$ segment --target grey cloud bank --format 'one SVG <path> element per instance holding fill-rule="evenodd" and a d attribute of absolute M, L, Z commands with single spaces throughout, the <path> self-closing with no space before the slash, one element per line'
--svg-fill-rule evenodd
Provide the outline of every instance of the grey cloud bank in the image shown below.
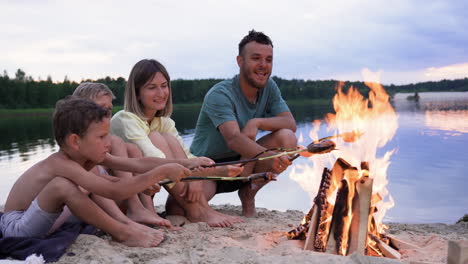
<path fill-rule="evenodd" d="M 238 41 L 252 28 L 269 34 L 274 43 L 275 60 L 273 74 L 285 78 L 362 80 L 361 72 L 363 68 L 381 72 L 381 83 L 407 83 L 434 80 L 468 77 L 468 18 L 464 15 L 468 10 L 468 5 L 463 1 L 333 1 L 293 1 L 288 3 L 277 1 L 179 1 L 175 2 L 151 1 L 142 1 L 131 3 L 120 1 L 0 1 L 1 16 L 0 41 L 0 70 L 7 70 L 11 77 L 19 67 L 35 78 L 51 76 L 59 81 L 66 75 L 71 79 L 127 76 L 134 63 L 143 58 L 156 58 L 166 65 L 173 78 L 229 78 L 238 71 L 235 59 Z"/>

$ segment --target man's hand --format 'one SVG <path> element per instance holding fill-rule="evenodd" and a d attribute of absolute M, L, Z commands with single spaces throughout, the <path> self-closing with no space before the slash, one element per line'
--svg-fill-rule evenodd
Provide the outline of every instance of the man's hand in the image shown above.
<path fill-rule="evenodd" d="M 190 170 L 179 164 L 175 163 L 171 163 L 160 166 L 161 169 L 163 169 L 163 173 L 165 174 L 166 178 L 174 182 L 178 182 L 179 181 L 183 178 L 190 176 L 191 174 Z"/>
<path fill-rule="evenodd" d="M 271 172 L 278 174 L 279 174 L 286 170 L 292 163 L 288 155 L 284 155 L 286 156 L 282 156 L 272 159 L 271 160 Z"/>
<path fill-rule="evenodd" d="M 194 181 L 192 182 L 186 183 L 180 195 L 182 197 L 189 202 L 197 202 L 201 199 L 204 194 L 203 189 L 203 182 L 201 181 Z"/>

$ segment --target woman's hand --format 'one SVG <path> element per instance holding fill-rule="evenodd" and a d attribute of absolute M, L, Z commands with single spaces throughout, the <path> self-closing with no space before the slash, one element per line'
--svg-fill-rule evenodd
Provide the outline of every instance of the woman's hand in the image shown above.
<path fill-rule="evenodd" d="M 156 193 L 158 193 L 160 191 L 161 187 L 159 184 L 155 184 L 149 187 L 145 190 L 142 192 L 147 195 L 152 196 Z"/>
<path fill-rule="evenodd" d="M 205 157 L 198 157 L 194 158 L 188 159 L 188 163 L 186 167 L 190 169 L 191 169 L 203 166 L 209 166 L 214 164 L 215 163 L 212 159 Z"/>

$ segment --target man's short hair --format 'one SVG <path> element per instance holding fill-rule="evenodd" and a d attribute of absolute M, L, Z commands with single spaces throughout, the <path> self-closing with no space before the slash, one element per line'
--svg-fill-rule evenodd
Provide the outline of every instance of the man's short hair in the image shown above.
<path fill-rule="evenodd" d="M 76 134 L 81 137 L 85 135 L 89 127 L 92 122 L 99 122 L 106 118 L 110 118 L 111 114 L 110 110 L 102 107 L 90 100 L 73 96 L 69 96 L 64 99 L 59 100 L 56 104 L 55 110 L 53 114 L 53 128 L 55 139 L 60 147 L 64 146 L 66 137 L 71 134 Z"/>
<path fill-rule="evenodd" d="M 240 42 L 238 46 L 239 52 L 239 56 L 241 55 L 244 48 L 247 43 L 254 41 L 261 44 L 270 45 L 273 47 L 273 45 L 271 39 L 266 35 L 262 32 L 255 31 L 253 28 Z"/>
<path fill-rule="evenodd" d="M 102 95 L 106 95 L 112 97 L 110 98 L 115 99 L 115 97 L 113 93 L 109 88 L 107 85 L 100 83 L 87 82 L 83 82 L 76 88 L 73 94 L 75 96 L 86 98 L 91 100 L 95 100 L 98 96 Z"/>

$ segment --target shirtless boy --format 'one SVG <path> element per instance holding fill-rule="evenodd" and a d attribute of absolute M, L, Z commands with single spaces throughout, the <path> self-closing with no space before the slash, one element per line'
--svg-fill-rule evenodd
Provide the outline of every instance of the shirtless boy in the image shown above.
<path fill-rule="evenodd" d="M 138 225 L 127 225 L 113 218 L 104 211 L 86 194 L 80 190 L 79 186 L 90 192 L 114 200 L 123 200 L 143 191 L 163 179 L 167 178 L 177 182 L 182 178 L 191 175 L 190 170 L 179 164 L 172 163 L 159 166 L 146 172 L 131 178 L 100 177 L 89 171 L 98 164 L 102 163 L 105 159 L 110 147 L 109 125 L 111 112 L 88 100 L 74 97 L 58 101 L 53 117 L 54 135 L 60 148 L 58 152 L 52 154 L 44 160 L 37 163 L 23 174 L 12 187 L 4 208 L 5 212 L 0 221 L 0 230 L 4 237 L 44 237 L 52 226 L 66 204 L 73 214 L 81 220 L 98 228 L 110 234 L 114 239 L 128 246 L 151 247 L 156 246 L 164 239 L 161 231 Z M 111 168 L 115 167 L 122 170 L 131 169 L 135 171 L 136 167 L 129 162 L 125 163 L 115 158 L 109 158 L 103 164 Z M 141 168 L 140 172 L 147 168 Z"/>

